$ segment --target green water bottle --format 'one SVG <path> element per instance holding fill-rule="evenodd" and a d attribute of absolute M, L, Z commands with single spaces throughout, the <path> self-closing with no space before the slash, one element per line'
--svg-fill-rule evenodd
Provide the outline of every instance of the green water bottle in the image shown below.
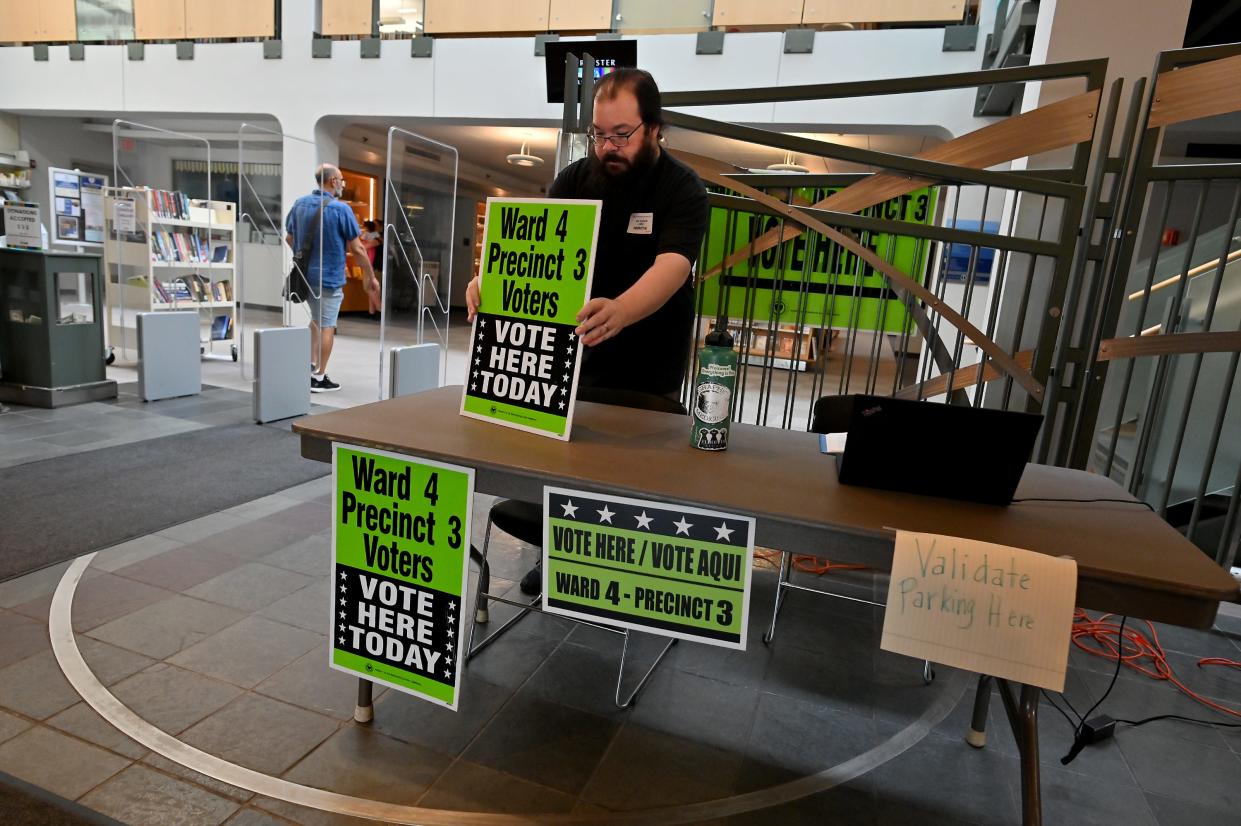
<path fill-rule="evenodd" d="M 718 324 L 706 337 L 705 346 L 699 354 L 699 369 L 692 400 L 692 417 L 691 446 L 706 450 L 724 450 L 727 446 L 733 395 L 737 373 L 738 358 L 731 335 L 722 324 Z"/>

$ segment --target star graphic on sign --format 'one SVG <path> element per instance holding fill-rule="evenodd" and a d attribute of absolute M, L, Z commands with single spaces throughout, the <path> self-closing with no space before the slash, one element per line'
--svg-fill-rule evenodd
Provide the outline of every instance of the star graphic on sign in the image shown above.
<path fill-rule="evenodd" d="M 343 583 L 340 587 L 340 591 L 343 593 L 347 593 L 347 588 Z"/>
<path fill-rule="evenodd" d="M 445 655 L 444 660 L 445 665 L 450 665 L 454 662 L 451 656 L 446 656 Z"/>
<path fill-rule="evenodd" d="M 340 576 L 341 580 L 346 580 L 347 576 L 346 572 L 341 571 Z"/>
<path fill-rule="evenodd" d="M 635 517 L 639 529 L 648 529 L 652 518 L 646 515 L 645 510 L 641 514 Z"/>
<path fill-rule="evenodd" d="M 476 391 L 476 384 L 472 382 L 471 385 L 471 391 Z"/>
<path fill-rule="evenodd" d="M 688 531 L 693 525 L 685 520 L 683 515 L 680 520 L 673 523 L 676 527 L 676 533 L 679 534 L 689 535 Z"/>
<path fill-rule="evenodd" d="M 474 362 L 475 366 L 479 366 L 481 364 L 481 360 L 477 358 L 476 358 Z"/>
<path fill-rule="evenodd" d="M 346 600 L 342 598 L 340 601 L 341 606 L 346 605 Z"/>
<path fill-rule="evenodd" d="M 339 612 L 339 618 L 343 620 L 346 619 L 346 615 L 344 611 L 340 611 L 342 612 Z"/>
<path fill-rule="evenodd" d="M 339 625 L 339 630 L 342 631 L 346 630 L 346 627 L 343 623 Z"/>
<path fill-rule="evenodd" d="M 564 402 L 560 402 L 559 401 L 558 406 L 560 410 L 564 410 L 565 408 L 565 404 Z"/>
<path fill-rule="evenodd" d="M 574 353 L 575 348 L 573 345 L 569 345 L 566 347 L 566 351 L 570 354 Z"/>
<path fill-rule="evenodd" d="M 607 522 L 608 524 L 612 524 L 611 517 L 615 514 L 609 510 L 606 504 L 605 504 L 604 508 L 598 511 L 600 518 L 600 522 Z"/>
<path fill-rule="evenodd" d="M 453 651 L 453 647 L 452 643 L 446 643 L 445 647 L 446 651 L 451 652 Z"/>
<path fill-rule="evenodd" d="M 560 393 L 563 394 L 566 392 L 566 388 L 564 387 L 560 387 L 559 390 Z"/>
<path fill-rule="evenodd" d="M 482 352 L 482 348 L 479 344 L 476 348 L 476 352 L 480 353 Z"/>
<path fill-rule="evenodd" d="M 564 373 L 563 380 L 564 382 L 568 382 L 570 380 L 570 376 L 567 372 L 565 375 Z"/>
<path fill-rule="evenodd" d="M 562 504 L 563 514 L 565 517 L 576 518 L 576 514 L 577 506 L 573 505 L 572 500 L 566 500 L 566 503 Z"/>
<path fill-rule="evenodd" d="M 576 340 L 577 337 L 575 333 L 571 332 L 570 334 L 569 332 L 569 340 L 572 341 Z"/>
<path fill-rule="evenodd" d="M 450 669 L 445 669 L 444 674 L 445 679 L 452 679 L 452 670 Z"/>
<path fill-rule="evenodd" d="M 338 641 L 339 645 L 345 645 L 345 639 L 343 636 L 339 637 L 338 636 Z"/>
<path fill-rule="evenodd" d="M 722 523 L 719 527 L 713 528 L 717 534 L 717 539 L 724 541 L 731 541 L 731 535 L 735 530 L 727 527 L 726 523 Z"/>
<path fill-rule="evenodd" d="M 565 363 L 566 369 L 573 367 L 572 366 L 572 361 L 571 359 L 567 359 Z"/>
<path fill-rule="evenodd" d="M 485 319 L 481 318 L 479 318 L 478 322 L 478 326 L 481 327 L 485 327 L 486 321 Z"/>
<path fill-rule="evenodd" d="M 450 639 L 454 637 L 454 631 L 452 628 L 448 628 L 446 634 L 447 632 L 447 637 Z"/>

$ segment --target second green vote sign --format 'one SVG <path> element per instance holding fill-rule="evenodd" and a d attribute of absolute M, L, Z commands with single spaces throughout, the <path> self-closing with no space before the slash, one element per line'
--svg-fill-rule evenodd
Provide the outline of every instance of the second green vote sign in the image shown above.
<path fill-rule="evenodd" d="M 552 487 L 544 487 L 544 589 L 546 610 L 596 622 L 737 649 L 745 649 L 755 524 L 752 518 L 696 508 Z"/>
<path fill-rule="evenodd" d="M 481 263 L 481 303 L 474 322 L 461 414 L 567 441 L 570 435 L 581 346 L 575 334 L 576 317 L 590 295 L 600 211 L 600 201 L 548 199 L 489 199 L 487 207 Z"/>

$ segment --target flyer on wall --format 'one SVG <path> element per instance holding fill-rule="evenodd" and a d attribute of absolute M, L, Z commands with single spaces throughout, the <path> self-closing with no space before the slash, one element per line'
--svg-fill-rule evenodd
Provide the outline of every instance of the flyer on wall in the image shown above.
<path fill-rule="evenodd" d="M 602 202 L 596 200 L 488 198 L 480 273 L 481 302 L 473 324 L 460 414 L 565 441 L 570 435 L 582 349 L 576 333 L 577 315 L 590 295 Z"/>

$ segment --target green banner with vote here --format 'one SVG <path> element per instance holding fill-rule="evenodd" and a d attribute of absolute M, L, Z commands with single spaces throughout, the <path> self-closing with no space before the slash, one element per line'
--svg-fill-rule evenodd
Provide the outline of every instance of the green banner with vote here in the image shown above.
<path fill-rule="evenodd" d="M 334 444 L 333 567 L 331 580 L 332 628 L 331 667 L 420 697 L 456 711 L 460 692 L 462 652 L 462 600 L 468 574 L 469 532 L 474 470 L 430 461 L 417 461 L 385 451 L 358 448 L 338 443 Z"/>
<path fill-rule="evenodd" d="M 570 436 L 581 350 L 576 334 L 577 315 L 590 296 L 601 202 L 590 200 L 488 198 L 480 270 L 481 302 L 473 324 L 461 414 L 564 440 Z"/>
<path fill-rule="evenodd" d="M 549 612 L 660 635 L 738 649 L 745 649 L 754 538 L 754 518 L 683 506 L 545 486 L 543 558 L 545 609 Z"/>

